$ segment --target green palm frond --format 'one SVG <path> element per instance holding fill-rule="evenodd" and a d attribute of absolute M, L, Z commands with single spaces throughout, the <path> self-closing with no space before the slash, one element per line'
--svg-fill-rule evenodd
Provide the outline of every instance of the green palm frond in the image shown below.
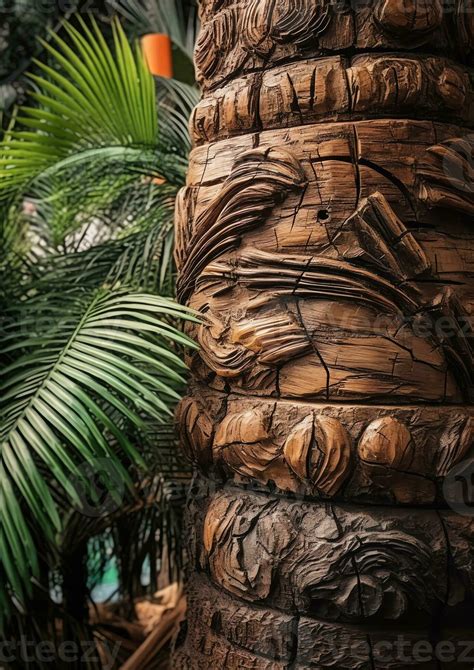
<path fill-rule="evenodd" d="M 54 68 L 40 62 L 36 64 L 43 72 L 43 76 L 29 75 L 39 90 L 31 94 L 39 106 L 20 109 L 14 129 L 9 131 L 4 138 L 0 169 L 1 194 L 22 186 L 40 176 L 75 165 L 88 162 L 99 154 L 105 160 L 125 161 L 132 164 L 137 161 L 144 150 L 152 151 L 156 144 L 158 127 L 155 104 L 155 85 L 139 49 L 132 49 L 118 20 L 113 21 L 113 50 L 107 45 L 93 18 L 90 26 L 79 16 L 81 32 L 70 23 L 64 24 L 68 42 L 55 34 L 51 34 L 51 42 L 43 45 L 59 68 Z M 18 124 L 24 128 L 17 131 Z"/>
<path fill-rule="evenodd" d="M 150 208 L 142 212 L 128 227 L 124 227 L 114 239 L 107 239 L 102 242 L 95 241 L 92 246 L 81 251 L 74 251 L 76 242 L 72 243 L 64 254 L 49 255 L 38 259 L 30 269 L 34 274 L 34 278 L 16 287 L 17 297 L 26 296 L 32 292 L 59 293 L 67 295 L 71 292 L 76 293 L 79 287 L 89 290 L 102 285 L 126 285 L 138 290 L 173 297 L 174 293 L 173 270 L 173 225 L 172 210 L 175 200 L 171 198 L 168 202 L 154 203 L 152 198 Z M 108 214 L 113 217 L 115 209 Z M 116 216 L 123 216 L 120 212 Z"/>
<path fill-rule="evenodd" d="M 159 107 L 166 112 L 161 122 L 164 129 L 163 136 L 172 145 L 181 146 L 186 150 L 186 157 L 191 149 L 191 141 L 189 135 L 189 119 L 194 108 L 198 103 L 201 96 L 197 87 L 174 79 L 160 78 L 158 87 L 157 96 Z"/>
<path fill-rule="evenodd" d="M 177 455 L 170 415 L 184 385 L 183 347 L 195 347 L 178 329 L 179 323 L 196 317 L 173 301 L 173 212 L 176 193 L 184 182 L 190 145 L 186 121 L 197 98 L 196 88 L 172 81 L 151 79 L 139 49 L 131 49 L 118 22 L 113 23 L 113 47 L 107 46 L 94 21 L 87 25 L 79 16 L 79 29 L 66 22 L 63 38 L 52 34 L 47 45 L 50 66 L 38 64 L 44 74 L 33 78 L 35 106 L 21 109 L 0 144 L 0 212 L 4 245 L 0 266 L 11 271 L 12 282 L 5 282 L 5 313 L 2 323 L 2 399 L 0 423 L 0 504 L 4 513 L 0 520 L 0 626 L 10 613 L 28 606 L 38 569 L 45 589 L 43 566 L 47 565 L 50 573 L 62 565 L 59 557 L 79 539 L 85 541 L 135 510 L 137 514 L 137 548 L 130 548 L 130 569 L 137 577 L 142 551 L 155 552 L 149 521 L 176 555 L 181 551 L 178 544 L 183 483 L 188 476 Z M 113 517 L 96 519 L 85 516 L 83 494 L 87 487 L 87 474 L 104 458 L 110 463 L 126 495 Z M 116 497 L 116 478 L 110 482 L 110 494 Z"/>
<path fill-rule="evenodd" d="M 168 417 L 184 383 L 185 364 L 170 346 L 194 346 L 173 324 L 178 320 L 195 318 L 188 310 L 165 298 L 113 288 L 104 288 L 88 293 L 80 290 L 72 295 L 40 295 L 12 310 L 13 322 L 5 330 L 3 354 L 21 353 L 3 372 L 0 462 L 0 572 L 4 578 L 0 590 L 0 610 L 7 612 L 10 598 L 14 596 L 20 601 L 31 594 L 31 580 L 38 568 L 32 525 L 53 548 L 61 527 L 60 510 L 73 502 L 80 511 L 82 502 L 75 485 L 81 465 L 105 458 L 109 459 L 130 490 L 133 485 L 123 463 L 143 464 L 143 459 L 126 434 L 125 425 L 146 433 L 146 416 L 161 423 Z"/>
<path fill-rule="evenodd" d="M 139 50 L 132 51 L 118 22 L 113 23 L 114 44 L 112 50 L 106 45 L 93 20 L 91 29 L 80 18 L 81 32 L 68 23 L 64 23 L 69 44 L 54 33 L 47 48 L 55 68 L 43 66 L 44 77 L 35 77 L 37 106 L 22 108 L 0 146 L 0 204 L 16 201 L 18 222 L 23 215 L 23 202 L 28 204 L 28 221 L 34 248 L 63 252 L 68 252 L 116 237 L 132 222 L 133 229 L 148 225 L 153 218 L 156 226 L 167 225 L 173 216 L 168 205 L 184 182 L 190 145 L 186 123 L 196 94 L 191 87 L 163 81 L 158 82 L 159 124 L 156 112 L 155 85 Z M 100 230 L 97 241 L 93 230 Z"/>
<path fill-rule="evenodd" d="M 25 199 L 32 212 L 28 219 L 32 232 L 52 248 L 69 253 L 80 250 L 142 230 L 167 226 L 172 220 L 177 187 L 169 182 L 158 184 L 149 176 L 129 172 L 126 167 L 117 163 L 104 171 L 104 166 L 100 161 L 90 166 L 85 176 L 81 171 L 67 171 L 52 178 L 37 180 L 34 187 Z"/>
<path fill-rule="evenodd" d="M 173 79 L 163 78 L 159 78 L 158 101 L 172 102 L 176 108 L 184 112 L 184 117 L 189 117 L 194 108 L 198 103 L 200 99 L 200 93 L 197 86 Z"/>
<path fill-rule="evenodd" d="M 31 258 L 31 241 L 28 235 L 28 223 L 24 214 L 15 202 L 0 203 L 0 274 L 1 278 L 0 287 L 0 337 L 3 331 L 3 324 L 7 318 L 5 310 L 14 300 L 18 300 L 21 294 L 23 283 L 30 279 L 32 269 Z"/>

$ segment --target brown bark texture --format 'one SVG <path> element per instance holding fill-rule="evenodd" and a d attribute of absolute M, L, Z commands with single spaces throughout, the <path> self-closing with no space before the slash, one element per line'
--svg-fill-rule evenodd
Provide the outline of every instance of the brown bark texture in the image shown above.
<path fill-rule="evenodd" d="M 202 313 L 204 322 L 189 329 L 201 347 L 189 360 L 194 380 L 177 413 L 183 445 L 197 472 L 189 506 L 189 542 L 191 565 L 187 630 L 179 637 L 173 669 L 302 669 L 371 670 L 419 667 L 437 670 L 474 667 L 474 522 L 472 484 L 474 369 L 471 313 L 474 297 L 473 79 L 474 3 L 468 0 L 200 0 L 202 27 L 196 50 L 196 67 L 203 94 L 190 123 L 194 142 L 187 184 L 179 196 L 176 213 L 178 289 L 180 299 Z"/>

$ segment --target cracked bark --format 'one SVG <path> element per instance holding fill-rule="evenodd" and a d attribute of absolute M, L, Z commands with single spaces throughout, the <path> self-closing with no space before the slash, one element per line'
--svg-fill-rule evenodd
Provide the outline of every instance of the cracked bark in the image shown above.
<path fill-rule="evenodd" d="M 474 14 L 463 0 L 454 0 L 448 13 L 439 0 L 372 0 L 362 3 L 306 0 L 200 0 L 202 28 L 195 60 L 203 95 L 190 123 L 194 143 L 186 187 L 179 196 L 176 219 L 180 298 L 203 313 L 206 322 L 189 329 L 202 348 L 189 359 L 194 381 L 177 414 L 184 449 L 197 468 L 188 511 L 191 564 L 188 623 L 175 652 L 173 668 L 190 670 L 216 668 L 401 670 L 413 666 L 443 670 L 474 666 L 466 646 L 473 639 L 474 571 L 474 518 L 456 508 L 468 494 L 473 446 L 474 365 L 471 315 L 474 298 L 473 80 Z M 425 644 L 435 645 L 452 642 L 454 651 L 428 655 Z"/>

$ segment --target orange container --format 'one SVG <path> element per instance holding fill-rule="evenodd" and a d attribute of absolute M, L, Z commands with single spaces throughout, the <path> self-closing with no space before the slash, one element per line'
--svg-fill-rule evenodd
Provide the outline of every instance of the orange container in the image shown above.
<path fill-rule="evenodd" d="M 141 43 L 143 52 L 150 71 L 154 75 L 169 78 L 173 78 L 172 44 L 169 36 L 165 34 L 155 33 L 144 35 L 141 39 Z"/>

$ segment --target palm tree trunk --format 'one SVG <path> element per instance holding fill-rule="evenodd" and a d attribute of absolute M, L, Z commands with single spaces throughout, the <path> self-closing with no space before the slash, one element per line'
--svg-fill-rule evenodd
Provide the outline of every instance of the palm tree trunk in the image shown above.
<path fill-rule="evenodd" d="M 470 614 L 474 601 L 474 563 L 471 466 L 474 375 L 470 313 L 474 290 L 472 146 L 473 94 L 468 64 L 474 44 L 474 15 L 462 0 L 451 3 L 449 12 L 439 0 L 388 0 L 356 2 L 321 0 L 201 0 L 202 31 L 196 50 L 196 67 L 204 95 L 191 120 L 194 141 L 187 186 L 180 195 L 176 216 L 180 299 L 203 313 L 206 322 L 192 330 L 202 349 L 192 357 L 193 384 L 179 411 L 183 445 L 198 468 L 189 509 L 189 544 L 192 554 L 187 632 L 175 655 L 173 668 L 271 668 L 403 669 L 473 667 L 474 646 Z"/>

